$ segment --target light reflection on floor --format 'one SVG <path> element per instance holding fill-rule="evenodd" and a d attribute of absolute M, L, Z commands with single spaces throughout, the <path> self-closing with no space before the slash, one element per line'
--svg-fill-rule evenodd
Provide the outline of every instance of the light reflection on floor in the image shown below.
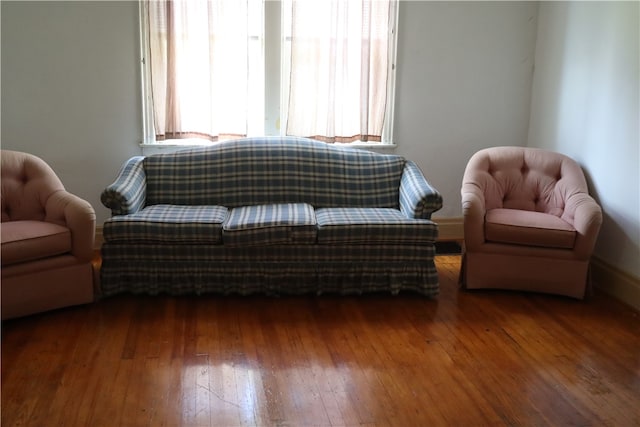
<path fill-rule="evenodd" d="M 364 414 L 358 414 L 354 407 L 362 406 L 361 397 L 352 395 L 355 384 L 351 384 L 351 369 L 345 367 L 341 368 L 313 366 L 301 366 L 294 368 L 257 370 L 247 366 L 224 363 L 212 366 L 202 360 L 203 364 L 185 366 L 183 370 L 182 387 L 182 422 L 191 425 L 212 425 L 213 419 L 219 425 L 255 425 L 276 424 L 284 422 L 288 419 L 304 419 L 306 424 L 332 425 L 350 420 L 357 424 Z M 358 372 L 358 380 L 369 384 L 375 374 L 371 372 Z M 373 391 L 366 401 L 375 401 L 375 395 Z M 376 408 L 365 408 L 371 417 Z"/>

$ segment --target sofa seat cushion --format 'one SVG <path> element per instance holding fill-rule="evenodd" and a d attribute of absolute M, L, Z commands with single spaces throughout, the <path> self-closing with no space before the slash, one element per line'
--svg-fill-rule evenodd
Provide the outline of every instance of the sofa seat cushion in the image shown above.
<path fill-rule="evenodd" d="M 71 233 L 69 229 L 60 225 L 42 221 L 24 220 L 26 221 L 12 221 L 2 222 L 0 235 L 1 237 L 1 262 L 2 266 L 10 265 L 60 255 L 71 251 Z"/>
<path fill-rule="evenodd" d="M 412 219 L 405 216 L 401 211 L 391 208 L 324 208 L 316 210 L 316 215 L 318 223 L 318 244 L 367 244 L 371 243 L 396 244 L 431 244 L 437 239 L 437 226 L 434 222 L 424 219 Z"/>
<path fill-rule="evenodd" d="M 572 249 L 576 238 L 576 231 L 574 227 L 557 216 L 540 212 L 522 210 L 498 208 L 487 211 L 485 219 L 485 232 L 486 240 L 491 242 L 555 248 Z"/>
<path fill-rule="evenodd" d="M 105 222 L 103 232 L 104 240 L 110 242 L 154 242 L 177 243 L 181 244 L 194 243 L 222 244 L 222 224 L 228 216 L 228 211 L 226 207 L 214 205 L 208 206 L 160 205 L 151 205 L 133 214 L 114 216 Z"/>
<path fill-rule="evenodd" d="M 315 213 L 311 205 L 304 203 L 289 203 L 285 204 L 255 205 L 233 208 L 223 228 L 223 241 L 226 246 L 246 246 L 271 245 L 287 243 L 296 244 L 315 244 L 317 231 Z"/>

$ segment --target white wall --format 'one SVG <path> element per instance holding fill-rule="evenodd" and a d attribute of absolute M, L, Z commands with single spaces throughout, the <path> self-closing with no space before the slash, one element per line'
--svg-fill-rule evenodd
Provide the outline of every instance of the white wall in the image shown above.
<path fill-rule="evenodd" d="M 588 178 L 591 192 L 603 207 L 604 221 L 596 248 L 596 255 L 610 264 L 640 278 L 640 148 L 639 122 L 640 74 L 640 10 L 638 2 L 549 2 L 540 5 L 529 145 L 559 151 L 576 159 L 583 167 Z"/>
<path fill-rule="evenodd" d="M 140 153 L 141 126 L 138 56 L 138 13 L 136 1 L 96 2 L 2 2 L 2 147 L 32 152 L 45 158 L 61 176 L 67 188 L 92 202 L 101 224 L 110 214 L 99 202 L 100 191 L 113 179 L 124 160 Z M 426 2 L 402 1 L 400 8 L 396 118 L 394 139 L 398 146 L 397 152 L 416 161 L 444 196 L 445 204 L 438 217 L 461 217 L 459 189 L 464 165 L 473 152 L 490 145 L 524 145 L 526 141 L 535 37 L 537 4 L 521 2 Z"/>
<path fill-rule="evenodd" d="M 537 22 L 537 3 L 517 2 L 457 2 L 402 1 L 399 14 L 397 82 L 394 142 L 398 144 L 397 153 L 416 161 L 428 179 L 443 194 L 444 206 L 434 217 L 462 217 L 460 187 L 465 166 L 471 155 L 480 149 L 497 145 L 526 145 L 530 107 L 530 101 Z"/>
<path fill-rule="evenodd" d="M 99 201 L 101 190 L 113 180 L 124 160 L 140 153 L 141 127 L 139 76 L 138 20 L 137 2 L 28 2 L 10 2 L 2 0 L 1 7 L 1 148 L 30 152 L 44 158 L 59 175 L 68 190 L 86 199 L 95 207 L 99 224 L 106 218 L 109 212 Z"/>

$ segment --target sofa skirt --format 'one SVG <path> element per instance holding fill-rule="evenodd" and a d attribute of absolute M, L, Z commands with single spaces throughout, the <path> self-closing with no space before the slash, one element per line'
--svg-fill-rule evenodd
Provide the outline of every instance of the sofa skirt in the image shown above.
<path fill-rule="evenodd" d="M 249 295 L 333 294 L 350 295 L 377 292 L 388 292 L 394 295 L 402 291 L 416 292 L 424 296 L 433 297 L 439 294 L 438 276 L 434 261 L 435 249 L 433 245 L 398 246 L 353 245 L 341 246 L 319 245 L 286 245 L 238 248 L 228 248 L 221 245 L 173 245 L 104 243 L 102 250 L 101 296 L 109 296 L 121 293 L 183 295 L 207 293 Z"/>

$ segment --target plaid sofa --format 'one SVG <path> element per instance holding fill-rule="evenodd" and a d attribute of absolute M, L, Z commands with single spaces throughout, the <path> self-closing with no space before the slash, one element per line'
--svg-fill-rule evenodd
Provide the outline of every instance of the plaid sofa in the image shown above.
<path fill-rule="evenodd" d="M 341 147 L 303 138 L 287 137 L 242 138 L 208 147 L 128 159 L 115 181 L 102 192 L 101 200 L 112 212 L 103 229 L 101 291 L 104 296 L 125 292 L 153 294 L 277 294 L 324 293 L 357 294 L 377 291 L 398 292 L 409 289 L 431 297 L 438 294 L 438 277 L 434 262 L 437 225 L 430 220 L 431 214 L 442 207 L 442 197 L 427 181 L 414 163 L 396 155 L 388 155 Z"/>

